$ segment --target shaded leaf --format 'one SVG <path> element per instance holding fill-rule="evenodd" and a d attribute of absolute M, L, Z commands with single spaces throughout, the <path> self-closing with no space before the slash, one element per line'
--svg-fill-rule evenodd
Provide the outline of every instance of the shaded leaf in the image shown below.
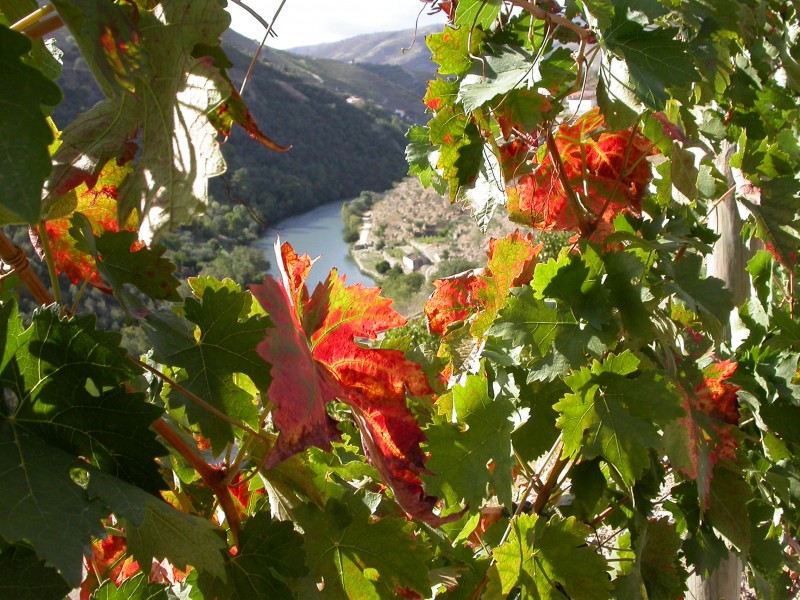
<path fill-rule="evenodd" d="M 16 544 L 4 550 L 0 555 L 0 596 L 17 600 L 62 600 L 69 592 L 71 588 L 61 577 L 56 570 L 45 565 L 44 561 L 40 560 L 32 549 L 22 544 Z"/>
<path fill-rule="evenodd" d="M 86 491 L 72 479 L 71 472 L 81 470 L 85 465 L 80 460 L 46 443 L 36 436 L 3 419 L 0 423 L 0 502 L 5 508 L 0 514 L 0 537 L 11 543 L 23 540 L 30 542 L 39 558 L 54 566 L 71 587 L 78 587 L 82 578 L 82 556 L 91 552 L 90 538 L 105 536 L 102 521 L 110 512 L 103 502 L 90 498 Z"/>
<path fill-rule="evenodd" d="M 752 490 L 740 472 L 736 472 L 725 465 L 721 465 L 715 468 L 710 488 L 707 517 L 714 528 L 743 552 L 747 552 L 750 546 L 751 525 L 747 505 L 752 497 Z"/>
<path fill-rule="evenodd" d="M 632 86 L 641 100 L 649 107 L 655 110 L 662 110 L 668 98 L 667 88 L 687 85 L 700 79 L 686 45 L 677 36 L 677 30 L 664 28 L 654 29 L 646 29 L 641 25 L 626 18 L 625 11 L 620 11 L 616 16 L 613 25 L 603 33 L 603 44 L 610 50 L 621 56 L 627 64 Z"/>
<path fill-rule="evenodd" d="M 14 358 L 2 373 L 2 383 L 16 395 L 17 405 L 11 413 L 15 426 L 33 432 L 48 443 L 73 455 L 83 457 L 92 465 L 154 493 L 165 486 L 154 458 L 165 454 L 164 450 L 149 427 L 162 413 L 161 409 L 147 402 L 144 394 L 127 392 L 124 384 L 139 374 L 139 369 L 127 359 L 125 350 L 120 348 L 120 335 L 95 329 L 95 316 L 61 320 L 57 306 L 35 312 L 31 326 L 24 334 L 25 343 L 18 348 Z M 126 418 L 121 421 L 119 414 L 125 414 Z"/>
<path fill-rule="evenodd" d="M 41 191 L 43 183 L 51 171 L 50 157 L 48 147 L 53 139 L 53 133 L 40 107 L 43 104 L 53 106 L 61 101 L 60 89 L 39 71 L 23 62 L 21 58 L 31 50 L 31 43 L 25 36 L 0 25 L 0 103 L 3 107 L 4 116 L 0 121 L 0 193 L 0 223 L 38 223 L 41 212 Z"/>
<path fill-rule="evenodd" d="M 292 522 L 281 522 L 273 521 L 268 513 L 260 512 L 245 522 L 239 538 L 239 545 L 235 554 L 230 558 L 226 567 L 227 574 L 227 584 L 223 584 L 217 579 L 211 588 L 214 598 L 221 600 L 288 598 L 294 597 L 284 579 L 301 577 L 308 572 L 302 545 L 303 537 L 294 530 Z"/>

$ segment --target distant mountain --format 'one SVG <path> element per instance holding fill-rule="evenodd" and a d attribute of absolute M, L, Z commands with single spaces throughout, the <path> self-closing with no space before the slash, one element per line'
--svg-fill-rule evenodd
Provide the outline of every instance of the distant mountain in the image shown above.
<path fill-rule="evenodd" d="M 211 194 L 218 200 L 247 202 L 269 225 L 329 201 L 358 196 L 362 190 L 384 191 L 406 174 L 404 134 L 409 122 L 421 119 L 424 78 L 393 65 L 350 64 L 332 60 L 315 59 L 266 48 L 243 96 L 263 132 L 279 144 L 293 146 L 289 152 L 276 153 L 263 148 L 238 129 L 222 150 L 229 167 L 226 176 L 212 180 Z M 59 82 L 66 100 L 54 110 L 54 121 L 62 126 L 103 98 L 70 36 L 63 36 L 58 45 L 64 53 L 64 68 Z M 234 83 L 242 79 L 258 44 L 229 31 L 222 44 L 234 66 L 229 72 Z"/>
<path fill-rule="evenodd" d="M 368 63 L 400 66 L 410 72 L 424 74 L 427 79 L 431 79 L 436 68 L 430 59 L 431 54 L 425 43 L 425 35 L 441 30 L 441 26 L 428 26 L 415 31 L 407 30 L 360 35 L 344 40 L 336 42 L 292 48 L 288 51 L 295 54 L 361 64 Z"/>
<path fill-rule="evenodd" d="M 421 101 L 428 81 L 432 76 L 434 68 L 428 57 L 426 66 L 422 71 L 388 60 L 381 60 L 379 53 L 374 55 L 374 60 L 354 60 L 348 57 L 329 56 L 324 53 L 303 55 L 294 51 L 282 51 L 265 46 L 261 55 L 261 62 L 299 78 L 310 84 L 322 86 L 329 91 L 346 96 L 367 100 L 392 113 L 402 114 L 409 123 L 421 122 L 424 118 L 424 106 Z M 258 46 L 255 42 L 229 29 L 223 37 L 225 48 L 232 47 L 246 55 L 252 56 Z M 385 35 L 392 39 L 396 36 L 403 38 L 399 33 L 371 35 L 377 43 L 386 46 L 376 39 Z M 421 52 L 416 47 L 410 54 L 416 55 Z M 410 44 L 412 32 L 406 32 Z M 390 58 L 391 53 L 387 51 L 385 57 Z M 335 44 L 347 44 L 347 40 Z"/>

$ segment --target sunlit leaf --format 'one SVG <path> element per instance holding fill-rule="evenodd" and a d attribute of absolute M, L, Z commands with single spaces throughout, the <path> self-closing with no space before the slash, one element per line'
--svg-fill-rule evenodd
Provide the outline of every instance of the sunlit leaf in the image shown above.
<path fill-rule="evenodd" d="M 587 600 L 603 600 L 609 597 L 611 583 L 607 575 L 607 566 L 601 555 L 587 546 L 586 539 L 590 534 L 590 530 L 572 518 L 561 520 L 555 517 L 548 521 L 537 515 L 523 515 L 512 520 L 512 528 L 507 540 L 492 551 L 502 587 L 502 593 L 506 595 L 516 588 L 524 590 L 523 598 L 537 598 Z"/>
<path fill-rule="evenodd" d="M 367 348 L 357 344 L 356 339 L 374 339 L 385 330 L 405 324 L 406 320 L 391 308 L 391 301 L 380 297 L 378 288 L 364 288 L 359 284 L 347 287 L 334 269 L 309 297 L 305 282 L 310 266 L 308 256 L 298 256 L 287 242 L 278 255 L 284 277 L 281 285 L 269 277 L 261 286 L 253 286 L 253 293 L 275 324 L 258 348 L 259 355 L 272 366 L 273 381 L 267 394 L 277 407 L 273 413 L 273 420 L 280 434 L 267 462 L 269 467 L 313 445 L 325 448 L 338 436 L 334 421 L 327 415 L 326 406 L 336 398 L 350 407 L 358 425 L 367 455 L 404 510 L 415 517 L 432 524 L 440 524 L 443 520 L 431 512 L 437 499 L 424 494 L 419 478 L 426 459 L 419 446 L 424 436 L 415 418 L 406 405 L 406 393 L 420 397 L 430 395 L 432 391 L 420 367 L 406 359 L 401 351 Z"/>

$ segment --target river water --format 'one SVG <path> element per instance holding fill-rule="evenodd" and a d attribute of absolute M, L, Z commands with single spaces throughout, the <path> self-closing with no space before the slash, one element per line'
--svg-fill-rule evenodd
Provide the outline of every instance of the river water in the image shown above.
<path fill-rule="evenodd" d="M 298 254 L 307 254 L 313 258 L 320 257 L 313 265 L 307 283 L 311 292 L 317 283 L 326 279 L 331 268 L 337 268 L 339 275 L 346 275 L 347 285 L 361 283 L 366 286 L 375 286 L 374 280 L 361 273 L 349 253 L 349 247 L 343 240 L 343 228 L 341 218 L 342 200 L 322 205 L 306 213 L 288 218 L 269 229 L 267 233 L 255 243 L 256 247 L 263 248 L 271 265 L 269 273 L 278 278 L 277 262 L 273 246 L 279 235 L 281 242 L 289 242 Z"/>

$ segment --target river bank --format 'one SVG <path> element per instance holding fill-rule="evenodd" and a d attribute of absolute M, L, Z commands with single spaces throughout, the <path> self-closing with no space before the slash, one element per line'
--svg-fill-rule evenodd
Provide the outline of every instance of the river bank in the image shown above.
<path fill-rule="evenodd" d="M 391 267 L 399 266 L 404 274 L 418 273 L 424 276 L 426 283 L 412 299 L 405 299 L 397 306 L 405 314 L 418 313 L 433 288 L 429 282 L 435 276 L 448 275 L 485 264 L 489 237 L 501 237 L 517 228 L 506 219 L 496 219 L 485 236 L 479 229 L 469 213 L 430 190 L 424 189 L 416 178 L 408 178 L 380 196 L 362 216 L 359 240 L 350 247 L 350 254 L 360 270 L 380 282 L 382 277 L 375 267 L 384 261 Z"/>

